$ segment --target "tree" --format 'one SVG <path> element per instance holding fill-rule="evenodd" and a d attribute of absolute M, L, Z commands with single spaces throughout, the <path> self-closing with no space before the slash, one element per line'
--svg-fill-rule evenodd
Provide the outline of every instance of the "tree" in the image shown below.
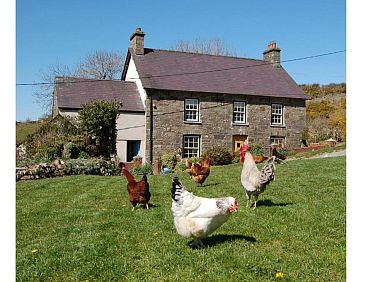
<path fill-rule="evenodd" d="M 178 40 L 172 48 L 171 46 L 171 50 L 204 54 L 217 55 L 232 56 L 236 56 L 236 52 L 232 49 L 226 46 L 223 40 L 219 38 L 215 38 L 207 40 L 202 39 L 188 40 Z"/>
<path fill-rule="evenodd" d="M 95 52 L 88 55 L 79 65 L 76 72 L 78 76 L 86 78 L 106 79 L 110 80 L 115 79 L 119 76 L 120 78 L 123 65 L 123 56 L 118 52 L 107 52 L 99 50 Z"/>
<path fill-rule="evenodd" d="M 38 74 L 38 76 L 42 82 L 42 84 L 37 85 L 34 90 L 33 95 L 37 103 L 41 105 L 42 109 L 49 115 L 51 113 L 53 100 L 54 80 L 56 76 L 75 76 L 75 74 L 67 65 L 62 65 L 59 63 L 48 66 L 46 70 L 41 69 Z"/>
<path fill-rule="evenodd" d="M 38 75 L 42 84 L 37 85 L 33 93 L 37 103 L 40 104 L 47 114 L 50 114 L 52 109 L 54 85 L 53 84 L 56 76 L 63 77 L 68 77 L 70 76 L 75 77 L 101 79 L 107 79 L 111 80 L 120 78 L 121 76 L 122 69 L 124 58 L 122 54 L 118 52 L 109 52 L 100 50 L 89 54 L 75 67 L 71 67 L 58 63 L 50 65 L 44 70 L 41 69 Z"/>
<path fill-rule="evenodd" d="M 117 136 L 116 121 L 118 117 L 119 108 L 121 107 L 121 103 L 117 101 L 109 102 L 102 100 L 98 101 L 95 101 L 91 103 L 84 104 L 82 109 L 79 113 L 78 120 L 79 120 L 81 129 L 89 136 L 95 138 L 97 150 L 98 154 L 104 157 L 110 157 L 110 155 L 116 153 L 116 138 Z"/>

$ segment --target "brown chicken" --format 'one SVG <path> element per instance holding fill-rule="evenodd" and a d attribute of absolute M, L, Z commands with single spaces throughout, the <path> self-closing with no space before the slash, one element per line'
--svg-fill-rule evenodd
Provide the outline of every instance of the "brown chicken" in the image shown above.
<path fill-rule="evenodd" d="M 281 160 L 285 160 L 287 159 L 287 155 L 282 154 L 278 153 L 277 149 L 275 148 L 277 147 L 272 147 L 272 156 L 273 156 L 277 157 L 275 158 Z"/>
<path fill-rule="evenodd" d="M 257 164 L 261 163 L 266 160 L 267 160 L 267 157 L 263 156 L 260 156 L 252 154 L 254 162 Z"/>
<path fill-rule="evenodd" d="M 137 182 L 132 174 L 127 170 L 126 166 L 122 163 L 121 162 L 122 169 L 122 173 L 126 178 L 128 182 L 127 187 L 127 188 L 129 195 L 129 200 L 132 205 L 132 210 L 134 210 L 137 204 L 141 204 L 145 205 L 147 209 L 149 208 L 148 203 L 150 199 L 151 195 L 150 191 L 149 190 L 149 185 L 148 183 L 146 174 L 144 174 L 141 180 Z"/>
<path fill-rule="evenodd" d="M 212 162 L 210 158 L 205 158 L 203 159 L 202 159 L 197 163 L 192 164 L 187 158 L 186 163 L 186 168 L 187 166 L 186 172 L 190 174 L 191 178 L 201 186 L 209 175 L 210 173 L 210 167 Z"/>

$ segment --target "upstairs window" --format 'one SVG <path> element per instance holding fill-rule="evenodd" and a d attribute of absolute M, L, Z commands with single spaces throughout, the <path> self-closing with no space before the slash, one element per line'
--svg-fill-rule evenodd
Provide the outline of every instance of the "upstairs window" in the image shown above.
<path fill-rule="evenodd" d="M 183 158 L 199 157 L 200 153 L 200 136 L 196 135 L 184 135 L 183 138 Z"/>
<path fill-rule="evenodd" d="M 246 102 L 242 101 L 234 101 L 233 106 L 233 123 L 239 123 L 243 124 L 246 123 Z"/>
<path fill-rule="evenodd" d="M 199 122 L 199 103 L 198 99 L 185 99 L 184 106 L 184 121 L 191 122 Z"/>
<path fill-rule="evenodd" d="M 271 111 L 271 125 L 282 125 L 284 124 L 283 115 L 283 105 L 281 104 L 272 104 Z"/>

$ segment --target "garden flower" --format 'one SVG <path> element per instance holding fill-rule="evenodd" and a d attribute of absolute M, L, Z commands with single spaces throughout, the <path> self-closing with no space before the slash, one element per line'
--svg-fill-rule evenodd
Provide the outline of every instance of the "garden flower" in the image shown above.
<path fill-rule="evenodd" d="M 277 272 L 275 277 L 278 278 L 283 278 L 284 277 L 284 273 L 282 272 Z"/>
<path fill-rule="evenodd" d="M 36 249 L 32 249 L 31 253 L 32 251 L 32 255 L 33 254 L 38 252 L 40 250 Z"/>

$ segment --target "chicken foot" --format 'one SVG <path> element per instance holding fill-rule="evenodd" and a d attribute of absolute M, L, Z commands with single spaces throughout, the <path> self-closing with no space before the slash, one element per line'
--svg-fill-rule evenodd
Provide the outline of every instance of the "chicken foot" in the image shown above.
<path fill-rule="evenodd" d="M 204 245 L 201 240 L 202 239 L 195 239 L 194 241 L 190 243 L 190 247 L 194 248 L 198 248 L 199 249 L 204 247 Z"/>

